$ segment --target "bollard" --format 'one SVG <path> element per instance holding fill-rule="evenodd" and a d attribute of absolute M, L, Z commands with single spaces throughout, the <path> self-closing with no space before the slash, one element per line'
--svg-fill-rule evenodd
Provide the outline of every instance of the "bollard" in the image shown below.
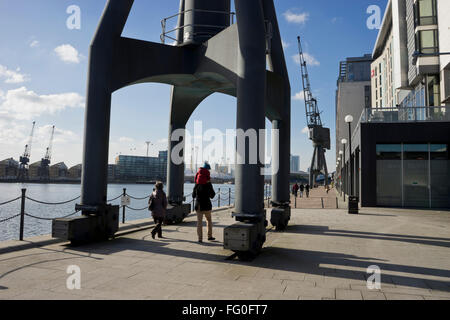
<path fill-rule="evenodd" d="M 123 205 L 122 210 L 123 208 L 122 223 L 125 224 L 125 207 L 127 206 Z M 123 195 L 125 198 L 126 194 L 126 188 L 123 188 Z"/>
<path fill-rule="evenodd" d="M 229 205 L 231 208 L 231 188 L 229 188 Z"/>
<path fill-rule="evenodd" d="M 22 189 L 21 203 L 20 222 L 20 233 L 19 240 L 22 241 L 23 241 L 24 233 L 24 226 L 25 208 L 25 199 L 26 189 Z"/>
<path fill-rule="evenodd" d="M 336 209 L 339 209 L 338 200 L 337 196 L 336 199 Z"/>
<path fill-rule="evenodd" d="M 324 203 L 323 196 L 321 199 L 322 209 L 324 209 Z"/>
<path fill-rule="evenodd" d="M 295 202 L 294 200 L 295 204 L 295 208 L 297 208 L 297 197 L 295 197 Z"/>
<path fill-rule="evenodd" d="M 220 208 L 220 204 L 221 194 L 221 190 L 219 187 L 218 192 L 219 190 L 218 201 L 218 208 Z"/>

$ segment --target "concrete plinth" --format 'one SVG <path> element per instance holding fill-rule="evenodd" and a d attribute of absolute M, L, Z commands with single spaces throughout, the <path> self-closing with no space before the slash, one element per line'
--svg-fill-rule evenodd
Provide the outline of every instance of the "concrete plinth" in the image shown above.
<path fill-rule="evenodd" d="M 270 223 L 275 227 L 277 231 L 285 230 L 290 220 L 291 216 L 291 210 L 290 206 L 281 206 L 279 207 L 275 207 L 272 209 Z"/>
<path fill-rule="evenodd" d="M 190 204 L 184 204 L 180 205 L 168 205 L 166 212 L 166 216 L 165 223 L 168 224 L 176 224 L 180 223 L 188 216 L 191 211 L 191 207 Z"/>
<path fill-rule="evenodd" d="M 113 206 L 109 205 L 102 208 L 98 208 L 97 211 L 90 214 L 85 214 L 79 217 L 71 218 L 57 219 L 53 220 L 52 227 L 52 237 L 55 238 L 71 241 L 72 244 L 76 244 L 87 243 L 112 238 L 119 228 L 119 206 Z"/>

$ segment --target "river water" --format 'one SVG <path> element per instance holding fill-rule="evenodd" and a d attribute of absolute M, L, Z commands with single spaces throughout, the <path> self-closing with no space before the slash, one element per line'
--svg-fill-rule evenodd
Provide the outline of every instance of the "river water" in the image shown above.
<path fill-rule="evenodd" d="M 62 202 L 79 197 L 81 190 L 81 185 L 65 184 L 22 184 L 0 183 L 0 204 L 21 196 L 21 188 L 27 189 L 26 196 L 37 201 L 55 203 Z M 16 215 L 20 213 L 21 205 L 21 201 L 19 200 L 5 205 L 0 205 L 0 237 L 0 241 L 19 239 L 19 233 L 20 217 L 14 218 L 5 222 L 1 222 L 3 220 Z M 74 212 L 77 200 L 67 204 L 57 205 L 48 205 L 37 203 L 27 199 L 25 202 L 25 212 L 36 217 L 53 218 L 57 218 L 65 216 Z M 108 200 L 116 198 L 123 193 L 123 188 L 126 188 L 129 195 L 138 198 L 142 198 L 148 196 L 152 191 L 154 185 L 128 185 L 110 184 L 108 187 Z M 24 238 L 40 235 L 51 234 L 51 221 L 36 219 L 25 215 L 24 234 Z M 234 203 L 234 185 L 225 185 L 213 184 L 214 188 L 217 194 L 220 187 L 221 199 L 221 206 L 229 204 L 228 196 L 231 190 L 232 203 Z M 149 210 L 135 211 L 126 208 L 126 221 L 138 220 L 150 217 Z M 137 200 L 131 199 L 130 207 L 137 209 L 146 208 L 148 200 Z M 184 189 L 184 193 L 189 196 L 186 197 L 186 203 L 192 203 L 192 198 L 190 195 L 194 189 L 194 184 L 185 184 Z M 218 194 L 213 202 L 214 208 L 219 205 Z M 116 205 L 120 205 L 120 198 L 109 203 Z M 122 210 L 120 210 L 120 220 L 122 220 Z"/>

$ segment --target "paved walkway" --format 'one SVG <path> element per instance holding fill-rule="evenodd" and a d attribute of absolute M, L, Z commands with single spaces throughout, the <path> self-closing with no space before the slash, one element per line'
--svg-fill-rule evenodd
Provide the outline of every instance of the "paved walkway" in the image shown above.
<path fill-rule="evenodd" d="M 347 208 L 346 204 L 341 197 L 337 194 L 336 189 L 330 187 L 328 194 L 323 186 L 312 189 L 310 191 L 309 197 L 306 196 L 306 192 L 303 193 L 303 197 L 300 197 L 300 190 L 296 199 L 291 193 L 291 204 L 293 208 L 304 209 L 326 209 Z"/>
<path fill-rule="evenodd" d="M 222 248 L 223 228 L 234 222 L 228 211 L 214 212 L 215 232 L 218 242 L 200 244 L 195 241 L 195 219 L 192 215 L 181 225 L 164 227 L 164 240 L 152 240 L 148 229 L 123 235 L 111 241 L 75 248 L 49 241 L 39 247 L 34 246 L 37 241 L 50 240 L 50 237 L 40 237 L 24 243 L 13 241 L 0 243 L 0 299 L 233 299 L 450 299 L 450 212 L 385 209 L 363 209 L 360 215 L 349 215 L 343 210 L 308 210 L 298 209 L 292 211 L 292 220 L 285 233 L 270 231 L 262 254 L 251 262 L 242 262 L 235 260 L 226 260 L 232 253 Z M 381 268 L 381 290 L 369 290 L 366 285 L 366 268 L 375 264 Z M 68 290 L 66 284 L 68 275 L 66 271 L 71 264 L 81 267 L 81 290 Z M 19 245 L 23 250 L 13 251 Z"/>

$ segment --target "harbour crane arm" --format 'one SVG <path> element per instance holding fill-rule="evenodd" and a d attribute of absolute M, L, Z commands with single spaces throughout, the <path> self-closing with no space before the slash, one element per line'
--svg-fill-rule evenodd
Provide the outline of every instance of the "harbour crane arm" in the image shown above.
<path fill-rule="evenodd" d="M 300 36 L 298 36 L 299 61 L 301 69 L 302 78 L 302 82 L 306 112 L 307 124 L 310 129 L 317 126 L 322 126 L 320 114 L 317 104 L 317 99 L 314 98 L 312 94 L 307 65 L 306 59 L 303 50 Z"/>
<path fill-rule="evenodd" d="M 25 147 L 25 152 L 24 150 L 23 158 L 30 158 L 31 154 L 31 150 L 33 135 L 34 135 L 35 123 L 37 122 L 33 122 L 32 129 L 29 138 L 28 143 Z"/>
<path fill-rule="evenodd" d="M 53 126 L 52 129 L 51 138 L 50 136 L 49 146 L 48 146 L 46 151 L 45 158 L 46 159 L 50 161 L 51 160 L 52 150 L 53 139 L 54 139 L 55 126 Z"/>

